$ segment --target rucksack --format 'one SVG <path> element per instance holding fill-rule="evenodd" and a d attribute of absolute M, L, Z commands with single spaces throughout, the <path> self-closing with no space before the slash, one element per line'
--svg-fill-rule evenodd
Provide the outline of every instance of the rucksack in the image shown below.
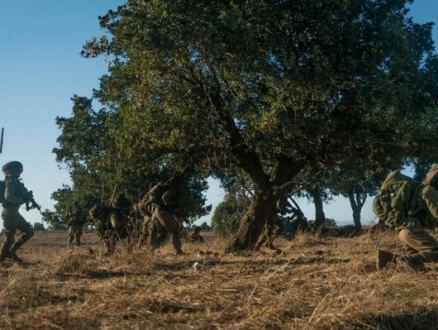
<path fill-rule="evenodd" d="M 149 205 L 149 195 L 147 194 L 145 194 L 142 199 L 138 202 L 138 209 L 142 217 L 143 216 L 147 216 L 151 217 L 153 212 L 153 207 L 150 203 Z"/>
<path fill-rule="evenodd" d="M 5 197 L 5 182 L 2 180 L 0 180 L 0 203 L 2 203 L 6 202 Z"/>
<path fill-rule="evenodd" d="M 172 186 L 165 184 L 161 183 L 157 183 L 148 193 L 148 203 L 163 206 L 165 206 L 162 198 L 165 192 L 169 190 Z"/>
<path fill-rule="evenodd" d="M 106 229 L 108 229 L 109 225 L 107 222 L 107 217 L 110 212 L 111 212 L 111 208 L 106 206 L 94 205 L 92 209 L 90 209 L 89 213 L 89 217 L 94 221 L 94 225 L 97 233 L 99 236 L 103 237 L 104 234 Z"/>
<path fill-rule="evenodd" d="M 398 225 L 405 217 L 414 215 L 420 211 L 417 206 L 417 197 L 420 190 L 424 185 L 420 182 L 413 179 L 403 174 L 398 170 L 389 173 L 383 183 L 378 194 L 374 199 L 372 205 L 373 212 L 375 213 L 378 218 L 384 221 L 389 225 L 394 227 Z"/>

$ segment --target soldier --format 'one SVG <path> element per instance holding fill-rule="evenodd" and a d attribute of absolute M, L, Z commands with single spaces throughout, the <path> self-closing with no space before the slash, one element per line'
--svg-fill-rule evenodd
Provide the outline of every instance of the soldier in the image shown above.
<path fill-rule="evenodd" d="M 202 228 L 198 226 L 194 228 L 194 233 L 191 234 L 188 240 L 193 243 L 204 243 L 205 241 L 205 239 L 200 235 L 201 229 Z"/>
<path fill-rule="evenodd" d="M 148 192 L 149 198 L 149 205 L 152 205 L 152 221 L 150 225 L 150 235 L 149 240 L 151 248 L 154 250 L 160 246 L 166 240 L 168 232 L 171 236 L 172 243 L 178 256 L 182 254 L 180 235 L 182 226 L 182 220 L 181 216 L 182 212 L 182 206 L 179 202 L 176 195 L 177 193 L 175 187 L 168 184 L 158 183 Z"/>
<path fill-rule="evenodd" d="M 138 209 L 142 217 L 141 232 L 141 236 L 139 242 L 139 248 L 148 243 L 149 233 L 150 235 L 151 229 L 152 219 L 153 207 L 151 203 L 150 197 L 150 193 L 152 189 L 157 183 L 153 182 L 149 186 L 149 191 L 146 193 L 138 204 Z"/>
<path fill-rule="evenodd" d="M 141 232 L 141 236 L 139 242 L 139 248 L 148 243 L 149 233 L 150 235 L 151 230 L 151 226 L 152 220 L 151 215 L 144 214 L 143 219 Z"/>
<path fill-rule="evenodd" d="M 133 206 L 133 210 L 130 212 L 129 217 L 129 226 L 130 238 L 134 239 L 134 241 L 141 239 L 142 227 L 142 218 L 141 214 L 139 210 L 138 204 L 134 204 Z"/>
<path fill-rule="evenodd" d="M 0 263 L 5 261 L 6 257 L 16 261 L 21 261 L 16 252 L 21 246 L 33 236 L 34 232 L 31 224 L 24 219 L 20 214 L 18 210 L 23 203 L 29 202 L 29 193 L 19 178 L 23 171 L 23 167 L 21 163 L 17 161 L 12 161 L 5 164 L 2 168 L 5 178 L 4 187 L 5 185 L 3 200 L 2 204 L 3 208 L 2 215 L 5 239 L 0 251 Z M 21 231 L 22 233 L 15 242 L 14 237 L 17 229 Z"/>
<path fill-rule="evenodd" d="M 398 263 L 410 272 L 415 272 L 424 270 L 424 263 L 438 262 L 438 241 L 426 231 L 426 228 L 432 229 L 437 226 L 438 212 L 438 197 L 437 193 L 438 187 L 438 164 L 435 164 L 429 171 L 423 181 L 423 186 L 415 196 L 416 206 L 417 211 L 411 216 L 406 216 L 401 222 L 396 224 L 399 238 L 404 243 L 407 248 L 407 255 L 398 256 L 386 251 L 378 250 L 376 263 L 377 269 L 381 269 L 391 262 Z"/>
<path fill-rule="evenodd" d="M 117 240 L 123 240 L 129 236 L 128 221 L 129 214 L 129 210 L 131 203 L 127 198 L 120 194 L 115 200 L 109 210 L 107 214 L 105 219 L 106 229 L 103 238 L 107 249 L 106 254 L 109 255 L 113 254 L 115 250 Z"/>
<path fill-rule="evenodd" d="M 68 240 L 69 240 L 68 244 L 70 248 L 81 245 L 81 236 L 83 232 L 83 228 L 86 222 L 87 222 L 86 215 L 84 211 L 81 207 L 79 202 L 75 201 L 73 204 L 73 211 L 67 213 L 68 235 Z"/>
<path fill-rule="evenodd" d="M 96 233 L 104 241 L 106 248 L 106 255 L 111 255 L 115 250 L 117 240 L 123 240 L 129 236 L 128 224 L 129 210 L 131 203 L 129 200 L 122 195 L 119 195 L 111 206 L 102 206 L 96 205 L 89 211 L 89 215 L 95 222 Z"/>

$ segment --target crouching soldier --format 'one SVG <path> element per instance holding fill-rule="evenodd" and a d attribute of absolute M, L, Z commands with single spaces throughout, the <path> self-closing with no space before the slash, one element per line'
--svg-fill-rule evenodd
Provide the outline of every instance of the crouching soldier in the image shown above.
<path fill-rule="evenodd" d="M 122 195 L 119 195 L 111 206 L 103 207 L 95 206 L 90 211 L 90 216 L 95 220 L 96 232 L 104 241 L 106 248 L 106 254 L 111 255 L 114 253 L 117 241 L 125 239 L 129 236 L 128 223 L 129 211 L 131 203 L 127 198 Z"/>
<path fill-rule="evenodd" d="M 188 237 L 189 242 L 194 243 L 204 243 L 205 241 L 205 239 L 200 235 L 201 229 L 201 227 L 197 226 L 196 228 L 195 226 L 194 232 Z"/>
<path fill-rule="evenodd" d="M 181 233 L 182 225 L 181 211 L 182 207 L 179 202 L 176 195 L 176 188 L 168 184 L 158 183 L 148 192 L 149 200 L 147 204 L 152 205 L 152 212 L 150 228 L 150 235 L 149 239 L 150 245 L 153 250 L 161 246 L 166 239 L 168 234 L 170 234 L 172 243 L 177 255 L 183 254 L 181 247 L 181 241 L 180 237 Z"/>
<path fill-rule="evenodd" d="M 378 250 L 376 264 L 377 269 L 381 269 L 391 262 L 397 263 L 405 268 L 409 272 L 425 271 L 424 263 L 438 263 L 438 241 L 425 230 L 437 228 L 438 210 L 438 163 L 430 169 L 422 183 L 412 183 L 414 191 L 410 195 L 412 197 L 410 201 L 411 209 L 407 213 L 405 209 L 398 211 L 401 216 L 397 217 L 394 221 L 390 222 L 391 226 L 397 230 L 399 238 L 407 248 L 407 254 L 398 256 L 387 251 Z M 373 202 L 373 210 L 377 215 L 380 211 L 379 206 L 385 203 L 389 205 L 391 200 L 405 195 L 391 193 L 387 202 L 385 193 L 387 188 L 392 185 L 384 183 L 391 181 L 398 183 L 408 180 L 401 173 L 395 172 L 391 172 L 383 184 L 380 192 Z M 394 210 L 392 214 L 398 214 Z"/>

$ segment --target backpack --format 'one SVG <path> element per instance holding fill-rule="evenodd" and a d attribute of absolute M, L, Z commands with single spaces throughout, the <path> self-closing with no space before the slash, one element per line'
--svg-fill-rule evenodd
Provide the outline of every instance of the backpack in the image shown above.
<path fill-rule="evenodd" d="M 6 202 L 5 197 L 5 182 L 2 180 L 0 180 L 0 203 L 2 203 Z"/>
<path fill-rule="evenodd" d="M 165 206 L 164 202 L 162 198 L 162 197 L 166 191 L 168 191 L 171 187 L 172 186 L 166 184 L 160 183 L 156 185 L 148 192 L 149 204 L 154 204 L 162 206 Z"/>
<path fill-rule="evenodd" d="M 403 174 L 398 170 L 389 173 L 383 183 L 379 192 L 372 202 L 372 208 L 377 217 L 385 222 L 392 227 L 396 227 L 405 217 L 415 215 L 419 210 L 417 206 L 417 197 L 420 190 L 424 185 L 420 182 L 413 179 Z"/>
<path fill-rule="evenodd" d="M 153 207 L 150 203 L 149 205 L 149 195 L 147 194 L 145 194 L 138 204 L 138 209 L 142 217 L 147 216 L 151 217 L 153 212 Z"/>
<path fill-rule="evenodd" d="M 107 217 L 111 210 L 110 208 L 106 206 L 94 205 L 92 209 L 90 209 L 89 213 L 89 217 L 94 221 L 94 225 L 96 229 L 97 234 L 102 237 L 104 236 L 105 230 L 109 227 L 107 223 Z"/>

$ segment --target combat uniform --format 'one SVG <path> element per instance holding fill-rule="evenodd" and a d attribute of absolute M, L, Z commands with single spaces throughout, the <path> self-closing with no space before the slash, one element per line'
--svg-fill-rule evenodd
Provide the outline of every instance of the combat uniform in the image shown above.
<path fill-rule="evenodd" d="M 115 250 L 117 240 L 123 240 L 129 236 L 128 228 L 128 216 L 126 211 L 115 208 L 111 208 L 106 217 L 105 220 L 108 228 L 105 231 L 103 238 L 107 250 L 107 254 L 112 254 Z"/>
<path fill-rule="evenodd" d="M 425 229 L 436 229 L 438 216 L 438 197 L 436 188 L 438 184 L 438 165 L 434 165 L 428 173 L 424 182 L 424 185 L 414 197 L 414 203 L 416 210 L 412 216 L 407 216 L 397 223 L 393 225 L 398 232 L 399 239 L 405 244 L 407 251 L 406 255 L 398 256 L 386 251 L 378 250 L 377 252 L 376 265 L 377 269 L 381 269 L 391 262 L 398 263 L 404 267 L 408 271 L 413 272 L 425 270 L 423 263 L 438 262 L 438 241 L 431 235 Z"/>
<path fill-rule="evenodd" d="M 399 237 L 404 244 L 405 242 L 407 249 L 407 254 L 410 256 L 414 256 L 419 253 L 423 262 L 437 262 L 438 241 L 424 229 L 427 227 L 431 229 L 436 226 L 436 219 L 438 219 L 438 197 L 437 192 L 431 185 L 427 185 L 422 188 L 417 197 L 417 207 L 428 211 L 421 219 L 417 217 L 406 217 L 397 227 Z"/>
<path fill-rule="evenodd" d="M 182 226 L 182 218 L 178 215 L 180 211 L 179 208 L 181 207 L 178 202 L 176 196 L 176 190 L 173 186 L 168 186 L 162 196 L 159 204 L 153 204 L 152 221 L 150 225 L 150 244 L 152 249 L 156 249 L 164 242 L 167 237 L 167 233 L 171 235 L 171 239 L 173 246 L 178 254 L 182 254 L 180 237 Z"/>
<path fill-rule="evenodd" d="M 205 241 L 205 240 L 200 234 L 201 229 L 200 227 L 196 227 L 194 231 L 195 232 L 191 234 L 188 240 L 193 243 L 204 243 Z"/>
<path fill-rule="evenodd" d="M 2 215 L 5 238 L 5 240 L 0 250 L 0 262 L 4 262 L 5 258 L 10 258 L 17 261 L 22 260 L 16 255 L 16 251 L 35 234 L 32 225 L 23 218 L 19 212 L 20 206 L 26 202 L 25 197 L 29 192 L 18 178 L 22 171 L 22 165 L 18 162 L 10 162 L 5 164 L 2 169 L 6 176 L 5 181 L 4 201 L 2 204 L 3 208 Z M 17 229 L 22 233 L 15 241 L 15 236 Z M 14 168 L 15 165 L 18 169 Z"/>
<path fill-rule="evenodd" d="M 68 214 L 68 241 L 69 247 L 80 246 L 81 244 L 81 237 L 83 232 L 83 228 L 86 222 L 86 214 L 79 204 L 76 204 L 73 212 Z"/>

